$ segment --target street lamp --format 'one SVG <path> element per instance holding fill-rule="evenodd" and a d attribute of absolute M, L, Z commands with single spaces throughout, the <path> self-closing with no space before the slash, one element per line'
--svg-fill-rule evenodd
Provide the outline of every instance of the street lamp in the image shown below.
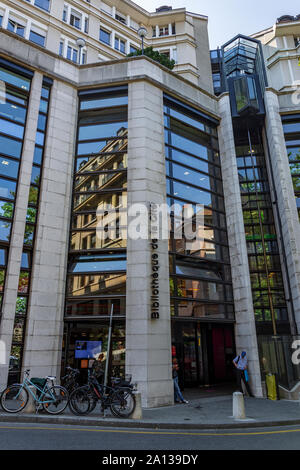
<path fill-rule="evenodd" d="M 76 41 L 76 43 L 79 48 L 79 64 L 81 64 L 81 58 L 82 52 L 82 48 L 85 47 L 86 43 L 85 39 L 81 38 L 78 38 Z"/>
<path fill-rule="evenodd" d="M 143 26 L 141 26 L 138 30 L 137 32 L 142 41 L 142 55 L 144 55 L 144 38 L 146 37 L 147 33 L 147 29 Z"/>

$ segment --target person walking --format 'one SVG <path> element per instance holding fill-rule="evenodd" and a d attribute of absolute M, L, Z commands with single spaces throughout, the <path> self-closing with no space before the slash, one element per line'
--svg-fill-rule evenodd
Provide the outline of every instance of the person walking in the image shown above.
<path fill-rule="evenodd" d="M 233 361 L 234 367 L 235 365 L 236 371 L 237 385 L 240 392 L 243 393 L 242 384 L 241 382 L 243 381 L 249 396 L 253 397 L 253 395 L 250 388 L 248 378 L 247 367 L 248 369 L 248 363 L 247 356 L 245 351 L 242 351 L 240 355 L 236 357 Z"/>
<path fill-rule="evenodd" d="M 179 368 L 178 363 L 176 358 L 173 358 L 172 363 L 172 374 L 174 386 L 174 401 L 177 403 L 186 403 L 187 405 L 188 401 L 186 400 L 185 400 L 181 392 L 178 382 L 178 372 Z"/>

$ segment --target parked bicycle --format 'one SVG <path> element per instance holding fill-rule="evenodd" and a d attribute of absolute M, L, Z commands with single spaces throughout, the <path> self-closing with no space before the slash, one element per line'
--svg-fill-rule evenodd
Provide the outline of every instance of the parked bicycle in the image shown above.
<path fill-rule="evenodd" d="M 80 374 L 80 371 L 69 366 L 67 366 L 66 369 L 66 375 L 62 377 L 61 378 L 61 383 L 64 388 L 66 388 L 69 393 L 69 394 L 75 389 L 79 387 L 78 378 Z"/>
<path fill-rule="evenodd" d="M 1 396 L 1 405 L 4 411 L 11 413 L 18 413 L 26 407 L 29 399 L 29 394 L 31 395 L 35 403 L 37 412 L 41 407 L 50 414 L 60 414 L 66 409 L 69 399 L 68 391 L 63 387 L 59 385 L 55 385 L 55 376 L 49 376 L 45 378 L 35 378 L 29 379 L 30 370 L 25 370 L 23 383 L 10 385 L 4 390 Z"/>
<path fill-rule="evenodd" d="M 109 408 L 115 416 L 125 418 L 130 416 L 134 411 L 136 404 L 135 397 L 133 393 L 134 385 L 130 383 L 130 380 L 125 381 L 121 379 L 112 378 L 112 386 L 105 386 L 99 382 L 95 376 L 88 370 L 88 384 L 80 387 L 76 389 L 71 393 L 69 403 L 70 408 L 73 413 L 79 415 L 84 415 L 92 412 L 95 408 L 98 402 L 100 402 L 102 411 Z"/>

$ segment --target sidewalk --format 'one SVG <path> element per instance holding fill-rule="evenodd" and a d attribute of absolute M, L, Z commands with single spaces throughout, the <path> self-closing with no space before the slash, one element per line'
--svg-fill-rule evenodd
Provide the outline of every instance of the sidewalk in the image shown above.
<path fill-rule="evenodd" d="M 174 429 L 220 429 L 277 426 L 300 424 L 300 406 L 299 402 L 283 400 L 275 401 L 264 399 L 245 397 L 246 420 L 234 420 L 232 416 L 232 395 L 204 398 L 192 398 L 188 404 L 178 404 L 171 406 L 143 410 L 143 416 L 142 420 L 124 419 L 119 419 L 109 415 L 105 417 L 101 414 L 99 404 L 91 415 L 79 417 L 73 415 L 68 408 L 62 415 L 52 416 L 45 413 L 11 415 L 0 411 L 0 422 L 25 423 L 41 423 L 69 425 L 122 427 L 135 428 Z"/>

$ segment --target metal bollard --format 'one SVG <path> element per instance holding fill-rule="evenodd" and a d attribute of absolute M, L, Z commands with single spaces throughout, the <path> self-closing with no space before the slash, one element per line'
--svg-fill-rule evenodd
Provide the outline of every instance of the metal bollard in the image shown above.
<path fill-rule="evenodd" d="M 245 411 L 244 398 L 243 394 L 240 392 L 234 392 L 233 395 L 233 418 L 236 419 L 246 419 Z"/>
<path fill-rule="evenodd" d="M 136 404 L 135 409 L 131 416 L 131 419 L 142 419 L 142 406 L 141 393 L 138 391 L 134 391 L 133 393 L 135 397 L 135 400 Z"/>
<path fill-rule="evenodd" d="M 36 405 L 35 400 L 34 400 L 32 395 L 28 392 L 29 399 L 28 400 L 27 404 L 23 410 L 22 409 L 21 413 L 31 414 L 36 413 Z M 31 386 L 29 387 L 35 394 L 36 390 L 35 387 Z"/>

